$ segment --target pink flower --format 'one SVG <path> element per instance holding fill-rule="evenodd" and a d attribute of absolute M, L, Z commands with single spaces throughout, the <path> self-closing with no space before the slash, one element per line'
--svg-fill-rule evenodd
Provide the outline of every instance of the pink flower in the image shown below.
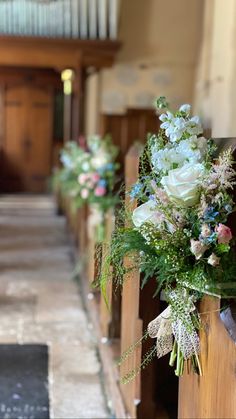
<path fill-rule="evenodd" d="M 208 246 L 203 244 L 203 243 L 197 240 L 191 239 L 190 243 L 191 243 L 190 249 L 194 256 L 195 256 L 196 260 L 199 260 L 203 255 L 206 250 L 207 250 Z"/>
<path fill-rule="evenodd" d="M 78 181 L 80 185 L 84 185 L 87 180 L 88 176 L 88 175 L 83 173 L 78 176 Z"/>
<path fill-rule="evenodd" d="M 232 238 L 232 236 L 231 229 L 225 225 L 220 223 L 215 229 L 218 234 L 218 243 L 221 244 L 228 244 Z"/>
<path fill-rule="evenodd" d="M 98 173 L 95 172 L 91 174 L 90 177 L 93 182 L 96 183 L 100 180 L 100 177 Z"/>
<path fill-rule="evenodd" d="M 89 193 L 88 189 L 84 188 L 80 191 L 82 192 L 80 193 L 82 198 L 85 199 L 87 199 L 89 195 Z"/>
<path fill-rule="evenodd" d="M 97 186 L 99 187 L 96 187 L 94 192 L 95 196 L 100 197 L 105 195 L 106 193 L 106 188 L 102 186 Z"/>

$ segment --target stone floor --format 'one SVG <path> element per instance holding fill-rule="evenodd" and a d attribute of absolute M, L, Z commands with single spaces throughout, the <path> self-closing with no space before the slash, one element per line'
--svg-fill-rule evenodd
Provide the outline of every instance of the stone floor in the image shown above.
<path fill-rule="evenodd" d="M 50 356 L 49 375 L 49 389 L 51 418 L 109 418 L 103 391 L 101 369 L 97 354 L 97 348 L 92 327 L 87 318 L 79 292 L 78 286 L 72 279 L 73 266 L 64 218 L 55 216 L 55 209 L 51 198 L 40 196 L 5 196 L 0 198 L 0 343 L 48 343 Z"/>

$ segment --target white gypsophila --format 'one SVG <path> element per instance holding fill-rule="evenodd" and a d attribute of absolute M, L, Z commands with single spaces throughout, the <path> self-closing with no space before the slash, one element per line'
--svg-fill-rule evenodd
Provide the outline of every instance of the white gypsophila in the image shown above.
<path fill-rule="evenodd" d="M 192 163 L 199 163 L 203 161 L 205 154 L 207 150 L 207 140 L 203 137 L 198 138 L 195 134 L 189 138 L 181 141 L 176 149 L 176 152 L 182 157 L 182 161 Z"/>
<path fill-rule="evenodd" d="M 156 151 L 155 148 L 152 152 L 151 160 L 154 168 L 157 172 L 161 171 L 166 172 L 173 168 L 174 163 L 175 164 L 179 165 L 183 164 L 184 160 L 185 159 L 181 156 L 182 155 L 177 153 L 175 148 L 167 148 Z"/>
<path fill-rule="evenodd" d="M 180 112 L 184 112 L 186 115 L 189 115 L 191 111 L 191 105 L 187 104 L 184 104 L 180 106 L 179 110 Z"/>
<path fill-rule="evenodd" d="M 165 191 L 171 200 L 176 203 L 180 207 L 189 207 L 197 204 L 200 198 L 200 194 L 199 187 L 205 171 L 205 169 L 203 165 L 199 163 L 195 164 L 191 164 L 189 163 L 178 169 L 173 169 L 169 171 L 167 176 L 165 176 L 161 179 L 161 183 Z"/>

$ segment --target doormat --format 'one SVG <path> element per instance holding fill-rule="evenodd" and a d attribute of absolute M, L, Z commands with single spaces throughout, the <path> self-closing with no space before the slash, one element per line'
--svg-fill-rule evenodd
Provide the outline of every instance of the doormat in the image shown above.
<path fill-rule="evenodd" d="M 0 346 L 0 419 L 49 419 L 49 414 L 48 379 L 48 347 L 45 345 L 33 345 L 5 344 Z"/>

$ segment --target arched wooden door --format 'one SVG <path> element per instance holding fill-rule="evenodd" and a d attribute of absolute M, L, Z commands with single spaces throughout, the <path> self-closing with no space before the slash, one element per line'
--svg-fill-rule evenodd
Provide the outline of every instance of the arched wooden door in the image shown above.
<path fill-rule="evenodd" d="M 1 189 L 4 192 L 27 192 L 38 193 L 47 191 L 47 184 L 51 166 L 51 159 L 53 120 L 53 96 L 50 90 L 28 84 L 23 85 L 11 86 L 6 87 L 4 94 L 3 138 L 2 145 L 2 164 Z"/>

